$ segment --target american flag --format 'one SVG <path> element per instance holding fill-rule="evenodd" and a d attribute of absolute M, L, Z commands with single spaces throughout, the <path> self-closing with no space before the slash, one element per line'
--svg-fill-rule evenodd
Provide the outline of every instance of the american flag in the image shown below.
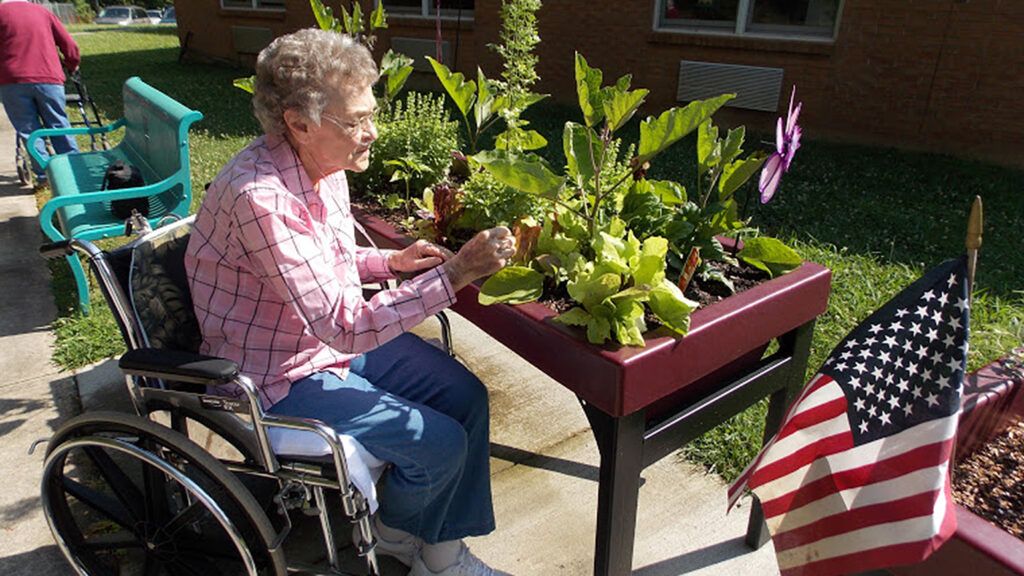
<path fill-rule="evenodd" d="M 936 267 L 880 308 L 843 340 L 789 408 L 778 432 L 729 489 L 730 507 L 748 487 L 760 498 L 783 576 L 844 574 L 919 562 L 936 549 L 955 531 L 956 523 L 950 490 L 948 469 L 955 439 L 966 360 L 969 307 L 966 256 Z"/>

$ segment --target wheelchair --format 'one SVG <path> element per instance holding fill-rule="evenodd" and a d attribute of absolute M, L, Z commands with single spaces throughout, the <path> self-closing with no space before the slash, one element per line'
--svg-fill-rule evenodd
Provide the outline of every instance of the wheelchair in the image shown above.
<path fill-rule="evenodd" d="M 85 256 L 113 313 L 129 350 L 118 360 L 135 412 L 89 412 L 68 420 L 48 442 L 41 488 L 43 512 L 59 548 L 78 574 L 227 575 L 343 574 L 329 511 L 341 512 L 355 526 L 352 538 L 370 576 L 380 575 L 369 518 L 377 503 L 374 483 L 387 465 L 369 454 L 357 441 L 316 420 L 265 414 L 255 387 L 231 361 L 198 354 L 199 332 L 186 280 L 183 260 L 194 216 L 144 233 L 121 248 L 104 251 L 87 241 L 73 239 L 43 246 L 41 252 L 48 258 L 62 257 L 76 251 Z M 291 516 L 318 516 L 326 563 L 288 562 L 284 544 L 296 531 Z M 234 383 L 245 393 L 238 398 L 208 394 L 207 387 Z M 443 345 L 452 356 L 449 320 L 439 314 Z"/>

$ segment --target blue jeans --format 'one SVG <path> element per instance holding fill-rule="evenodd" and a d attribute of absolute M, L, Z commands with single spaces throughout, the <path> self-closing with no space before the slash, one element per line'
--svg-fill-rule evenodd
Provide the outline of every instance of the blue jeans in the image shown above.
<path fill-rule="evenodd" d="M 355 437 L 371 454 L 394 465 L 382 478 L 379 488 L 380 520 L 389 527 L 400 529 L 433 543 L 486 534 L 494 530 L 489 467 L 489 414 L 487 390 L 470 371 L 440 350 L 411 334 L 405 334 L 351 361 L 349 376 L 343 380 L 331 372 L 318 372 L 293 383 L 288 396 L 270 408 L 270 413 L 320 419 L 342 433 Z"/>
<path fill-rule="evenodd" d="M 0 97 L 7 115 L 19 138 L 26 140 L 32 131 L 42 128 L 65 128 L 70 126 L 65 109 L 66 103 L 63 85 L 55 84 L 22 83 L 0 86 Z M 78 151 L 78 146 L 73 136 L 60 136 L 50 138 L 54 151 L 59 154 Z M 43 139 L 36 142 L 36 149 L 44 159 L 49 157 Z M 44 178 L 45 174 L 40 166 L 33 160 L 33 170 L 38 178 Z"/>

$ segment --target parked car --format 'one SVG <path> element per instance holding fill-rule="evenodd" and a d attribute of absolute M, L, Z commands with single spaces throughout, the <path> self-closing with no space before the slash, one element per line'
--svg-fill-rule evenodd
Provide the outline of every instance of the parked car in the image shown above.
<path fill-rule="evenodd" d="M 103 9 L 97 17 L 94 22 L 98 24 L 114 24 L 123 26 L 145 24 L 150 24 L 150 20 L 144 8 L 133 6 L 111 6 Z"/>
<path fill-rule="evenodd" d="M 159 24 L 162 18 L 162 14 L 160 10 L 151 9 L 145 11 L 151 24 Z"/>
<path fill-rule="evenodd" d="M 164 12 L 162 17 L 159 24 L 172 24 L 176 25 L 176 15 L 174 7 L 168 7 Z"/>

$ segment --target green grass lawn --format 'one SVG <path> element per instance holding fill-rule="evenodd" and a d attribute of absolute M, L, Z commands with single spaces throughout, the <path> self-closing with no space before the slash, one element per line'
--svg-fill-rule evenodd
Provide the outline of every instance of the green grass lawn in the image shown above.
<path fill-rule="evenodd" d="M 772 204 L 750 206 L 753 222 L 765 233 L 787 240 L 804 258 L 821 263 L 834 271 L 829 311 L 818 321 L 809 369 L 816 369 L 834 346 L 858 322 L 934 264 L 962 252 L 966 219 L 973 196 L 981 195 L 985 203 L 985 236 L 980 258 L 971 323 L 970 369 L 978 368 L 1024 342 L 1024 255 L 1019 234 L 1024 227 L 1024 172 L 946 156 L 821 142 L 810 133 Z M 135 75 L 206 116 L 192 129 L 193 190 L 197 201 L 222 164 L 259 132 L 246 94 L 230 86 L 232 79 L 249 73 L 224 67 L 178 63 L 178 40 L 173 29 L 150 27 L 132 30 L 86 27 L 72 29 L 83 51 L 82 76 L 106 119 L 118 118 L 121 106 L 120 88 L 125 79 Z M 61 266 L 55 266 L 55 291 L 62 317 L 58 322 L 54 362 L 69 369 L 116 354 L 122 349 L 113 320 L 96 293 L 94 314 L 86 319 L 76 314 L 72 286 Z M 752 458 L 760 444 L 765 406 L 763 402 L 685 448 L 686 455 L 730 479 Z M 579 114 L 569 107 L 543 103 L 527 113 L 534 126 L 548 136 L 551 160 L 557 167 L 561 159 L 561 126 Z M 685 183 L 695 172 L 694 143 L 686 140 L 659 158 L 651 173 L 654 178 L 672 177 Z M 635 123 L 623 132 L 636 134 Z"/>

